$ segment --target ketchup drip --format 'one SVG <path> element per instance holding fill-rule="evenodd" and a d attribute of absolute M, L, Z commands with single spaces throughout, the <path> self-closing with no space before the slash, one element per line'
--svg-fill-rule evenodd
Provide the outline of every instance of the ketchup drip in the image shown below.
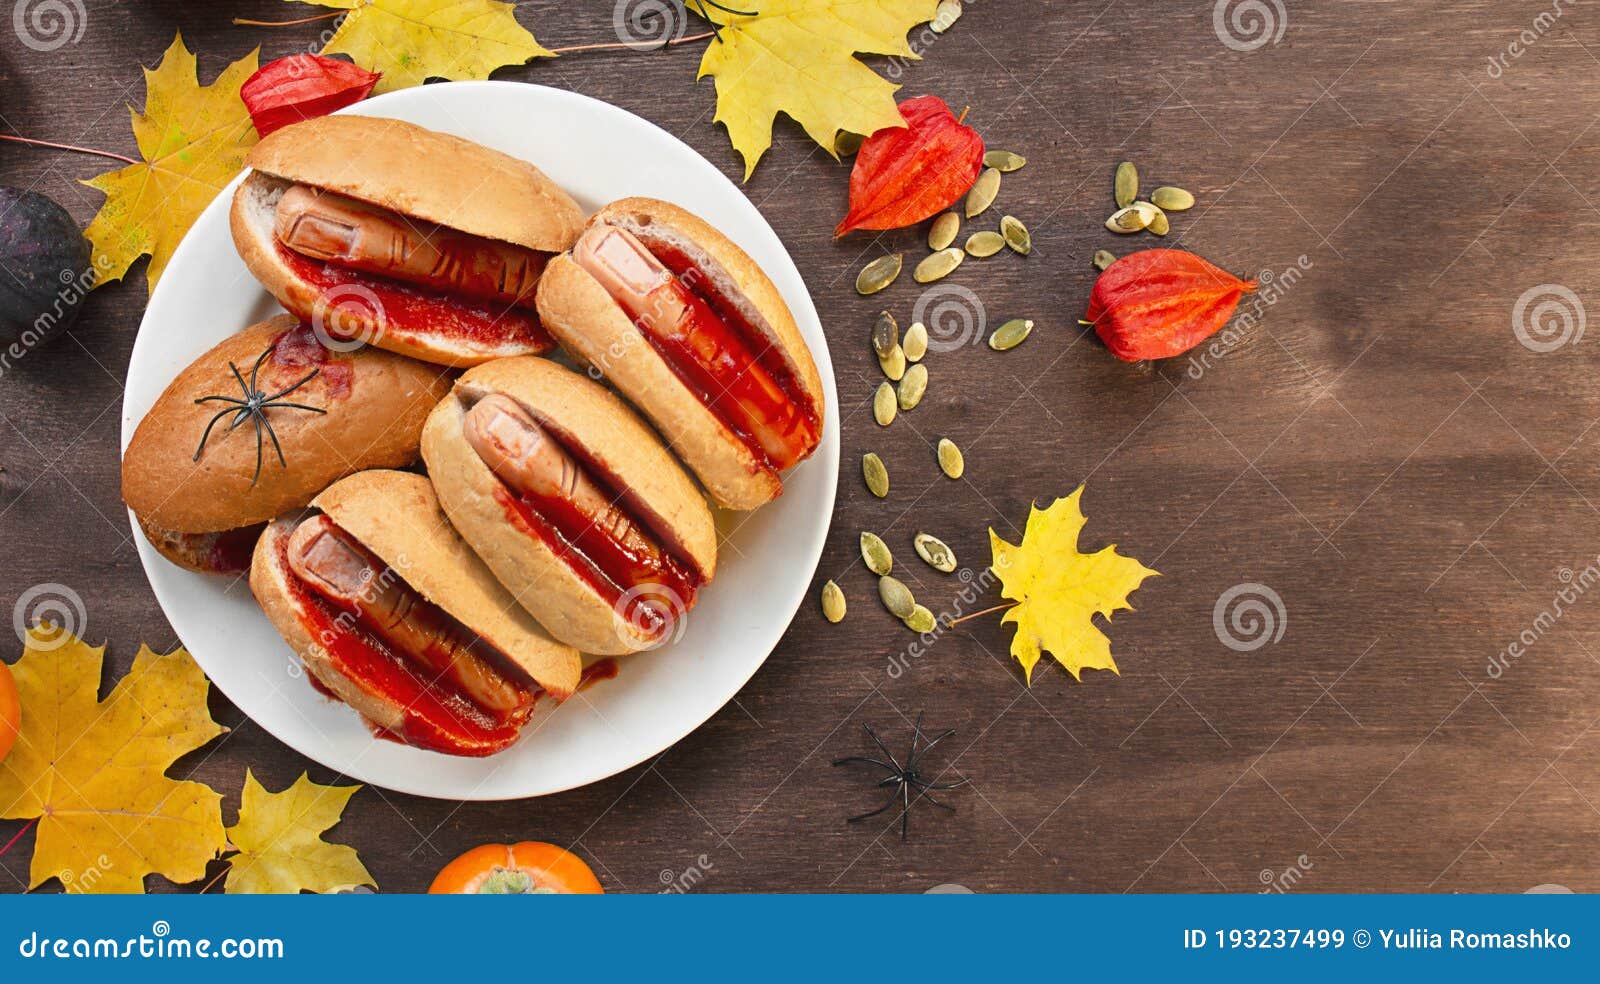
<path fill-rule="evenodd" d="M 494 718 L 460 693 L 420 677 L 410 663 L 361 626 L 354 614 L 336 607 L 304 584 L 289 570 L 286 535 L 277 542 L 275 559 L 283 573 L 303 626 L 330 657 L 336 670 L 386 701 L 404 708 L 403 723 L 397 732 L 374 729 L 379 736 L 413 746 L 455 755 L 484 756 L 498 752 L 514 742 L 523 724 L 532 713 L 533 703 L 505 718 Z M 328 688 L 315 682 L 316 689 L 326 694 Z"/>
<path fill-rule="evenodd" d="M 273 350 L 264 367 L 268 369 L 270 382 L 263 381 L 262 386 L 270 389 L 278 385 L 287 386 L 301 378 L 312 368 L 319 369 L 318 378 L 330 400 L 347 397 L 353 389 L 353 369 L 348 360 L 339 359 L 318 340 L 310 324 L 301 324 L 277 336 L 272 340 Z"/>
<path fill-rule="evenodd" d="M 533 311 L 518 307 L 501 308 L 471 298 L 432 291 L 409 284 L 336 266 L 301 255 L 276 242 L 275 251 L 296 276 L 325 294 L 338 288 L 359 289 L 369 296 L 350 294 L 343 301 L 354 312 L 366 312 L 374 297 L 383 312 L 384 331 L 403 337 L 436 332 L 486 346 L 516 343 L 530 346 L 539 354 L 554 348 L 554 343 Z"/>
<path fill-rule="evenodd" d="M 655 348 L 702 402 L 760 458 L 766 459 L 777 470 L 785 469 L 807 455 L 818 443 L 821 424 L 818 412 L 779 350 L 748 320 L 731 298 L 698 269 L 685 251 L 664 240 L 640 238 L 653 256 L 674 275 L 672 287 L 690 308 L 693 330 L 685 335 L 665 336 L 649 334 Z M 787 453 L 774 460 L 744 422 L 747 415 L 740 405 L 751 408 L 758 419 L 778 422 Z M 708 349 L 720 355 L 708 365 L 693 345 L 696 334 L 716 340 Z M 756 365 L 777 386 L 776 394 L 750 369 Z M 643 312 L 630 310 L 629 314 L 637 323 Z"/>

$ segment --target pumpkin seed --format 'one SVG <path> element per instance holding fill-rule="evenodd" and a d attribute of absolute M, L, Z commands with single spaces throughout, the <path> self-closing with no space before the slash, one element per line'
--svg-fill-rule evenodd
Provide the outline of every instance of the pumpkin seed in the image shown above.
<path fill-rule="evenodd" d="M 932 611 L 919 604 L 914 607 L 912 614 L 902 620 L 907 627 L 919 634 L 926 634 L 932 632 L 935 628 L 937 623 Z"/>
<path fill-rule="evenodd" d="M 903 377 L 906 369 L 906 359 L 902 347 L 897 344 L 891 351 L 888 357 L 879 359 L 880 366 L 885 375 L 891 380 L 898 381 Z"/>
<path fill-rule="evenodd" d="M 1013 216 L 1007 215 L 1001 219 L 1000 228 L 1001 234 L 1006 244 L 1014 251 L 1022 255 L 1028 255 L 1031 251 L 1031 236 L 1025 225 L 1018 219 Z"/>
<path fill-rule="evenodd" d="M 883 540 L 876 534 L 864 531 L 860 535 L 860 551 L 866 566 L 875 574 L 881 576 L 887 575 L 892 571 L 893 563 L 892 553 Z"/>
<path fill-rule="evenodd" d="M 1006 173 L 1017 170 L 1024 166 L 1028 160 L 1023 156 L 1009 151 L 999 150 L 987 151 L 983 159 L 985 166 L 993 168 L 1001 172 Z"/>
<path fill-rule="evenodd" d="M 918 363 L 909 367 L 899 384 L 898 397 L 898 405 L 901 410 L 910 410 L 916 407 L 925 394 L 928 381 L 928 371 L 926 365 Z"/>
<path fill-rule="evenodd" d="M 899 331 L 897 322 L 893 315 L 885 309 L 878 315 L 871 333 L 871 343 L 874 351 L 880 359 L 888 357 L 899 341 Z"/>
<path fill-rule="evenodd" d="M 874 418 L 880 426 L 889 426 L 895 417 L 897 409 L 897 400 L 895 388 L 891 383 L 885 381 L 880 384 L 874 396 L 873 407 Z"/>
<path fill-rule="evenodd" d="M 970 236 L 965 243 L 965 250 L 969 255 L 980 258 L 988 257 L 997 253 L 1005 247 L 1006 241 L 999 233 L 991 231 L 980 231 Z"/>
<path fill-rule="evenodd" d="M 871 261 L 859 273 L 856 282 L 856 290 L 863 295 L 869 295 L 885 289 L 896 280 L 902 269 L 902 254 L 891 254 Z"/>
<path fill-rule="evenodd" d="M 919 263 L 912 274 L 918 283 L 926 283 L 938 280 L 952 272 L 960 265 L 965 255 L 960 248 L 949 247 L 930 254 Z"/>
<path fill-rule="evenodd" d="M 925 325 L 921 322 L 916 322 L 907 330 L 902 347 L 906 359 L 910 362 L 920 362 L 927 352 L 928 342 L 928 333 Z"/>
<path fill-rule="evenodd" d="M 841 130 L 836 139 L 834 148 L 836 154 L 842 157 L 854 155 L 859 150 L 865 139 L 864 135 Z"/>
<path fill-rule="evenodd" d="M 956 569 L 957 563 L 954 553 L 942 540 L 930 534 L 918 532 L 914 539 L 914 546 L 917 553 L 927 564 L 944 573 L 951 573 Z"/>
<path fill-rule="evenodd" d="M 865 482 L 872 494 L 881 499 L 887 496 L 889 489 L 889 478 L 886 467 L 880 457 L 875 453 L 867 453 L 862 460 L 863 473 Z"/>
<path fill-rule="evenodd" d="M 1157 209 L 1154 216 L 1147 226 L 1148 231 L 1158 236 L 1165 236 L 1170 230 L 1170 225 L 1168 217 L 1165 212 Z"/>
<path fill-rule="evenodd" d="M 879 590 L 880 598 L 887 609 L 898 618 L 907 619 L 915 612 L 916 602 L 912 593 L 906 585 L 892 576 L 882 576 L 879 581 Z"/>
<path fill-rule="evenodd" d="M 1118 260 L 1115 255 L 1106 250 L 1097 250 L 1093 257 L 1093 265 L 1099 270 L 1103 271 Z"/>
<path fill-rule="evenodd" d="M 1000 187 L 1001 173 L 997 168 L 989 167 L 983 171 L 968 192 L 964 209 L 966 217 L 970 219 L 982 213 L 994 202 Z"/>
<path fill-rule="evenodd" d="M 1149 219 L 1149 214 L 1135 207 L 1122 207 L 1112 214 L 1106 222 L 1106 227 L 1111 231 L 1122 234 L 1135 233 L 1145 228 Z"/>
<path fill-rule="evenodd" d="M 839 623 L 845 617 L 847 606 L 845 597 L 841 589 L 832 579 L 824 584 L 821 594 L 821 605 L 824 616 L 830 623 Z"/>
<path fill-rule="evenodd" d="M 941 438 L 937 446 L 937 455 L 941 469 L 950 479 L 959 479 L 964 472 L 964 457 L 958 446 L 948 438 Z"/>
<path fill-rule="evenodd" d="M 1020 345 L 1028 336 L 1035 324 L 1031 319 L 1011 319 L 1005 323 L 990 336 L 988 343 L 991 348 L 997 351 L 1005 351 Z"/>
<path fill-rule="evenodd" d="M 1150 199 L 1152 203 L 1166 211 L 1183 211 L 1193 207 L 1195 200 L 1194 195 L 1185 189 L 1169 186 L 1165 186 L 1155 190 L 1151 195 Z"/>
<path fill-rule="evenodd" d="M 940 0 L 934 17 L 929 23 L 930 29 L 938 35 L 948 31 L 961 16 L 963 11 L 961 0 Z"/>
<path fill-rule="evenodd" d="M 1116 205 L 1120 209 L 1125 208 L 1132 204 L 1137 197 L 1139 180 L 1137 170 L 1133 163 L 1124 161 L 1118 165 L 1115 173 L 1114 184 L 1114 196 Z"/>
<path fill-rule="evenodd" d="M 953 211 L 944 213 L 936 220 L 930 228 L 928 236 L 928 244 L 931 250 L 941 250 L 950 247 L 959 231 L 961 219 L 959 215 Z"/>

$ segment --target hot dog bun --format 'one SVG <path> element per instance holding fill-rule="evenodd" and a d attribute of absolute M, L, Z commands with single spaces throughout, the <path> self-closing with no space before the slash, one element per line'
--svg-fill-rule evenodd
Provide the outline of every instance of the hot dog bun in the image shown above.
<path fill-rule="evenodd" d="M 514 662 L 514 672 L 521 673 L 559 701 L 575 693 L 581 671 L 578 651 L 554 641 L 523 611 L 450 526 L 426 477 L 397 471 L 369 471 L 352 475 L 331 486 L 311 504 L 356 538 L 421 596 L 449 614 Z M 297 590 L 292 572 L 283 558 L 284 544 L 302 517 L 294 515 L 271 523 L 256 546 L 249 583 L 259 604 L 317 682 L 381 730 L 402 738 L 416 734 L 415 708 L 396 702 L 369 680 L 353 674 L 308 614 L 305 590 Z M 473 746 L 463 754 L 488 754 L 499 747 Z"/>
<path fill-rule="evenodd" d="M 518 526 L 504 502 L 505 486 L 468 442 L 463 432 L 467 411 L 486 395 L 503 394 L 516 401 L 566 446 L 578 449 L 620 496 L 632 515 L 667 548 L 693 568 L 702 583 L 711 580 L 716 568 L 716 533 L 710 512 L 693 483 L 647 425 L 612 393 L 585 377 L 541 358 L 518 358 L 492 362 L 468 371 L 431 414 L 423 430 L 422 451 L 445 514 L 515 598 L 555 637 L 591 654 L 625 654 L 654 645 L 625 606 L 621 612 L 542 538 Z"/>
<path fill-rule="evenodd" d="M 782 493 L 780 473 L 734 433 L 660 356 L 604 286 L 567 253 L 550 262 L 539 284 L 536 303 L 544 325 L 568 353 L 603 372 L 656 426 L 718 504 L 730 509 L 751 510 Z M 706 221 L 670 203 L 646 198 L 630 198 L 611 203 L 591 218 L 589 226 L 608 225 L 628 230 L 646 244 L 663 241 L 685 254 L 709 283 L 725 293 L 759 335 L 758 347 L 771 350 L 786 369 L 797 398 L 808 404 L 820 427 L 825 401 L 818 371 L 791 313 L 772 281 L 744 251 Z"/>
<path fill-rule="evenodd" d="M 291 316 L 279 316 L 249 327 L 224 340 L 178 374 L 137 427 L 122 461 L 122 495 L 163 555 L 189 569 L 215 569 L 179 535 L 219 533 L 266 522 L 287 511 L 301 508 L 337 478 L 363 469 L 400 467 L 416 461 L 421 428 L 429 410 L 448 391 L 450 379 L 436 367 L 365 346 L 349 353 L 329 350 Z M 316 370 L 318 375 L 282 399 L 324 410 L 320 413 L 285 407 L 264 410 L 286 464 L 280 464 L 270 436 L 262 433 L 260 475 L 255 480 L 258 438 L 253 421 L 247 419 L 231 431 L 232 412 L 216 421 L 197 460 L 196 453 L 209 421 L 234 405 L 219 401 L 195 402 L 207 396 L 244 397 L 230 362 L 248 383 L 254 365 L 270 350 L 257 371 L 256 388 L 272 396 Z"/>
<path fill-rule="evenodd" d="M 459 310 L 472 312 L 470 330 L 452 329 L 427 304 L 450 304 L 461 299 L 424 298 L 400 288 L 404 298 L 426 306 L 410 315 L 399 305 L 382 303 L 386 294 L 360 278 L 341 286 L 313 283 L 276 242 L 273 217 L 278 198 L 293 184 L 303 184 L 381 207 L 418 221 L 548 254 L 570 247 L 584 224 L 581 206 L 532 164 L 466 140 L 401 121 L 341 114 L 302 122 L 277 130 L 252 148 L 245 162 L 254 169 L 235 193 L 229 218 L 234 242 L 247 267 L 286 309 L 305 320 L 337 319 L 341 331 L 389 350 L 445 365 L 467 366 L 503 356 L 537 354 L 551 347 L 542 330 L 529 329 L 532 317 L 510 318 L 505 307 L 461 301 Z M 338 310 L 328 312 L 329 298 Z"/>

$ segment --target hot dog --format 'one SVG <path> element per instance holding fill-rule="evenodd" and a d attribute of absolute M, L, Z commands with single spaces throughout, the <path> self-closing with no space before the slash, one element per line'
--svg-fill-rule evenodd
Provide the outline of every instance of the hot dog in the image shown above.
<path fill-rule="evenodd" d="M 490 755 L 512 744 L 543 694 L 562 701 L 576 689 L 580 672 L 578 652 L 551 640 L 513 600 L 451 528 L 426 477 L 402 472 L 369 470 L 338 482 L 313 501 L 314 515 L 282 518 L 269 526 L 257 545 L 251 571 L 252 592 L 320 688 L 352 706 L 383 736 L 448 755 Z"/>
<path fill-rule="evenodd" d="M 235 244 L 248 268 L 288 310 L 333 332 L 408 355 L 452 366 L 469 366 L 498 357 L 541 353 L 553 345 L 533 309 L 534 288 L 549 257 L 570 246 L 581 229 L 584 214 L 576 202 L 533 165 L 459 138 L 395 120 L 339 115 L 307 121 L 277 130 L 251 149 L 246 162 L 254 169 L 235 193 L 229 218 Z"/>
<path fill-rule="evenodd" d="M 452 231 L 432 223 L 422 223 L 356 200 L 298 184 L 287 189 L 276 205 L 274 234 L 280 244 L 303 256 L 452 293 L 518 306 L 532 307 L 536 284 L 549 255 L 517 246 Z"/>
<path fill-rule="evenodd" d="M 417 461 L 421 427 L 428 411 L 448 390 L 450 381 L 436 367 L 372 348 L 340 353 L 324 346 L 310 327 L 284 315 L 252 326 L 224 340 L 179 373 L 138 425 L 123 456 L 122 493 L 150 544 L 171 562 L 198 572 L 235 575 L 247 569 L 257 539 L 268 520 L 303 507 L 335 480 L 360 469 L 405 467 Z M 238 413 L 239 405 L 218 398 L 246 399 L 245 384 L 267 397 L 295 387 L 292 393 L 264 403 L 259 419 Z"/>
<path fill-rule="evenodd" d="M 747 254 L 703 220 L 666 202 L 637 198 L 612 203 L 596 214 L 571 250 L 549 262 L 538 286 L 537 307 L 543 324 L 571 354 L 599 370 L 654 423 L 720 506 L 752 510 L 782 493 L 781 473 L 811 455 L 820 441 L 825 412 L 820 376 L 792 315 L 773 284 Z"/>
<path fill-rule="evenodd" d="M 591 654 L 624 654 L 652 647 L 672 637 L 716 567 L 716 535 L 710 512 L 691 480 L 642 420 L 615 396 L 587 378 L 540 358 L 496 360 L 468 371 L 432 413 L 424 430 L 423 454 L 443 508 L 461 534 L 527 610 L 556 638 Z"/>

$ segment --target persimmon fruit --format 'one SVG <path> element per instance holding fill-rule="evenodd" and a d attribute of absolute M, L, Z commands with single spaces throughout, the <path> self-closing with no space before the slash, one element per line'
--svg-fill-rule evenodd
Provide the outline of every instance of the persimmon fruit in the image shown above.
<path fill-rule="evenodd" d="M 4 760 L 12 748 L 20 728 L 20 702 L 13 674 L 8 664 L 0 660 L 0 761 Z"/>
<path fill-rule="evenodd" d="M 513 845 L 489 844 L 472 849 L 451 862 L 440 871 L 428 890 L 430 894 L 603 894 L 603 888 L 589 866 L 575 855 L 555 845 L 541 842 L 522 842 Z"/>

